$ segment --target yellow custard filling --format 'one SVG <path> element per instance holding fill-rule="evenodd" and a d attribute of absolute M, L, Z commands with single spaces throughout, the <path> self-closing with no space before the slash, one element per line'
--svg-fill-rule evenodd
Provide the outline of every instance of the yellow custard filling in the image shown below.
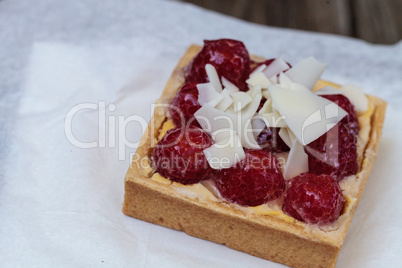
<path fill-rule="evenodd" d="M 169 119 L 163 123 L 162 127 L 159 132 L 158 139 L 158 141 L 160 141 L 164 135 L 165 135 L 167 131 L 175 127 L 175 126 L 172 119 Z"/>

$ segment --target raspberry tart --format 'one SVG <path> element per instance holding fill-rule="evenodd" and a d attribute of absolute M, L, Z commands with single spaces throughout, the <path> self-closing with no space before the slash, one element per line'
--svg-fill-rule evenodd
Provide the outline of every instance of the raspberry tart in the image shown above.
<path fill-rule="evenodd" d="M 205 41 L 203 47 L 191 45 L 180 60 L 157 103 L 157 107 L 125 178 L 125 194 L 123 212 L 129 216 L 185 232 L 190 235 L 226 245 L 231 248 L 293 267 L 334 267 L 376 157 L 385 115 L 386 103 L 380 99 L 363 93 L 361 89 L 352 85 L 341 86 L 319 79 L 326 66 L 312 57 L 291 65 L 281 57 L 269 60 L 249 54 L 242 41 L 228 39 Z"/>

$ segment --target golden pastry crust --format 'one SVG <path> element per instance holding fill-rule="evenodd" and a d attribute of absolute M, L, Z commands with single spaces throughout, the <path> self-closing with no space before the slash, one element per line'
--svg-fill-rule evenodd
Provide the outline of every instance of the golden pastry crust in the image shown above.
<path fill-rule="evenodd" d="M 386 103 L 380 99 L 372 96 L 368 96 L 369 102 L 373 109 L 369 121 L 370 125 L 369 139 L 364 149 L 359 173 L 350 179 L 356 189 L 354 193 L 347 197 L 348 204 L 334 230 L 327 232 L 292 219 L 266 214 L 251 213 L 237 205 L 216 199 L 212 195 L 208 198 L 182 194 L 174 184 L 159 179 L 151 179 L 153 172 L 149 165 L 149 157 L 158 140 L 160 130 L 167 117 L 167 107 L 157 107 L 135 155 L 125 178 L 125 192 L 123 210 L 125 214 L 139 219 L 174 229 L 183 231 L 190 235 L 225 245 L 231 248 L 248 253 L 252 255 L 294 267 L 334 267 L 339 253 L 376 157 L 376 153 L 380 142 L 386 107 Z M 157 103 L 162 104 L 169 104 L 184 81 L 184 68 L 200 50 L 201 46 L 191 45 L 180 60 Z M 253 59 L 262 60 L 259 56 Z"/>

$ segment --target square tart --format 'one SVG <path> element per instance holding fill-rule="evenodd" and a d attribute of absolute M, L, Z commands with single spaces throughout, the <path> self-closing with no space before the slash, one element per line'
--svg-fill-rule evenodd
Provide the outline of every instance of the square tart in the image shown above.
<path fill-rule="evenodd" d="M 294 267 L 335 267 L 337 258 L 354 215 L 375 160 L 380 141 L 385 116 L 386 104 L 382 99 L 368 95 L 369 109 L 365 112 L 358 115 L 360 130 L 358 140 L 358 158 L 359 168 L 357 174 L 344 179 L 340 184 L 341 188 L 346 199 L 346 203 L 341 215 L 337 221 L 326 229 L 312 225 L 306 224 L 286 215 L 280 210 L 268 209 L 264 206 L 252 207 L 243 207 L 217 198 L 200 183 L 193 185 L 184 185 L 165 179 L 151 168 L 151 158 L 154 147 L 167 130 L 173 126 L 168 114 L 167 107 L 162 104 L 169 104 L 184 82 L 184 69 L 202 48 L 197 45 L 191 45 L 187 50 L 178 63 L 167 83 L 162 95 L 156 103 L 161 105 L 156 108 L 133 159 L 125 178 L 125 190 L 123 211 L 126 215 L 152 223 L 182 231 L 192 236 L 225 245 L 236 250 L 242 251 L 255 256 Z M 326 85 L 338 86 L 327 81 L 319 80 L 313 90 L 321 88 Z M 252 60 L 263 62 L 263 58 L 251 55 Z"/>

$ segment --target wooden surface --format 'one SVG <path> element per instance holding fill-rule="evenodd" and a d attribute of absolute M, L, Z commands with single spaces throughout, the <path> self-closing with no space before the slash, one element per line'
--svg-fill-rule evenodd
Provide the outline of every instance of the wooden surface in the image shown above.
<path fill-rule="evenodd" d="M 192 3 L 205 8 L 253 22 L 273 26 L 337 34 L 355 37 L 374 43 L 387 44 L 392 44 L 402 39 L 402 0 L 177 0 L 179 1 Z"/>

